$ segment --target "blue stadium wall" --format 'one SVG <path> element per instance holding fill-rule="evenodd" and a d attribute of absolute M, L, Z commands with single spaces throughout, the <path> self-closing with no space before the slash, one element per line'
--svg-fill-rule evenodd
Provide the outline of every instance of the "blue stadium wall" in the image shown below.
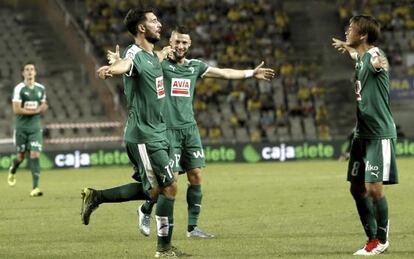
<path fill-rule="evenodd" d="M 326 141 L 324 142 L 298 142 L 276 143 L 261 143 L 210 145 L 204 146 L 204 153 L 195 155 L 204 155 L 207 163 L 231 163 L 236 162 L 240 163 L 275 162 L 297 161 L 310 160 L 328 160 L 337 159 L 346 148 L 347 142 L 341 141 Z M 117 149 L 80 150 L 66 151 L 44 151 L 41 156 L 40 162 L 43 169 L 61 168 L 74 168 L 104 166 L 129 166 L 128 156 L 123 148 Z M 397 156 L 402 157 L 407 157 L 414 156 L 414 139 L 402 139 L 398 141 L 396 149 Z M 15 157 L 15 154 L 9 153 L 2 153 L 0 156 L 0 169 L 6 170 L 10 165 L 11 160 Z M 22 166 L 27 166 L 27 158 L 26 160 Z"/>

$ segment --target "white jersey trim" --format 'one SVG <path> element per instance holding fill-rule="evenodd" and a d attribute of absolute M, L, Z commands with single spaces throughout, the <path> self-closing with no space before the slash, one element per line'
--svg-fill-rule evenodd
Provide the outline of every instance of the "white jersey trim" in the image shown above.
<path fill-rule="evenodd" d="M 158 183 L 154 172 L 148 155 L 145 144 L 137 144 L 141 160 L 144 166 L 145 173 L 152 188 L 154 188 L 158 187 Z"/>
<path fill-rule="evenodd" d="M 134 69 L 134 64 L 133 60 L 135 59 L 136 54 L 143 50 L 134 44 L 133 46 L 129 48 L 125 56 L 126 59 L 130 59 L 132 62 L 130 69 L 125 75 L 129 77 L 132 75 L 133 67 Z"/>
<path fill-rule="evenodd" d="M 22 81 L 21 83 L 20 83 L 14 87 L 13 96 L 12 102 L 22 102 L 20 95 L 20 93 L 22 89 L 25 85 Z"/>

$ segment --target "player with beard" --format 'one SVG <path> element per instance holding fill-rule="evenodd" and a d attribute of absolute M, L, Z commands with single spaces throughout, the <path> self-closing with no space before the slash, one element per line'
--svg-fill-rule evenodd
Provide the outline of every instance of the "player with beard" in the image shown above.
<path fill-rule="evenodd" d="M 346 33 L 346 42 L 334 39 L 333 46 L 342 52 L 348 51 L 352 58 L 356 60 L 355 75 L 355 89 L 357 108 L 357 123 L 351 148 L 347 179 L 351 182 L 350 191 L 355 201 L 358 213 L 368 239 L 366 245 L 361 249 L 353 254 L 365 256 L 381 254 L 389 247 L 388 235 L 389 231 L 388 207 L 383 184 L 398 184 L 398 176 L 395 157 L 396 137 L 396 129 L 390 108 L 390 99 L 389 94 L 390 86 L 388 62 L 383 51 L 374 45 L 380 34 L 380 27 L 377 21 L 371 16 L 358 15 L 351 18 L 349 27 Z"/>
<path fill-rule="evenodd" d="M 162 62 L 162 66 L 164 77 L 165 92 L 167 96 L 164 112 L 167 126 L 167 136 L 173 151 L 173 170 L 176 176 L 179 173 L 186 173 L 189 184 L 187 189 L 188 219 L 187 237 L 204 238 L 210 238 L 215 236 L 198 228 L 198 220 L 201 208 L 202 196 L 201 185 L 202 181 L 201 168 L 205 166 L 205 161 L 203 149 L 192 106 L 196 85 L 196 81 L 200 78 L 243 79 L 253 77 L 260 80 L 269 80 L 275 77 L 274 70 L 269 68 L 262 68 L 263 62 L 254 69 L 248 70 L 224 69 L 210 66 L 200 60 L 194 59 L 185 59 L 191 45 L 191 40 L 190 35 L 186 28 L 182 27 L 177 27 L 171 34 L 169 43 L 174 52 L 171 58 Z M 150 235 L 150 215 L 155 201 L 149 200 L 138 208 L 139 226 L 140 232 L 146 236 Z M 116 58 L 118 54 L 110 52 L 109 58 Z"/>
<path fill-rule="evenodd" d="M 173 210 L 177 187 L 174 174 L 170 165 L 169 150 L 166 134 L 166 126 L 162 112 L 165 104 L 165 94 L 162 70 L 159 58 L 153 50 L 155 44 L 160 38 L 161 24 L 152 10 L 133 9 L 128 12 L 124 21 L 129 32 L 133 35 L 135 43 L 127 47 L 122 58 L 110 63 L 110 66 L 104 66 L 98 69 L 99 78 L 105 79 L 114 75 L 123 75 L 124 86 L 128 107 L 128 114 L 124 137 L 128 155 L 136 170 L 133 179 L 139 178 L 142 182 L 136 182 L 105 190 L 95 190 L 91 188 L 85 188 L 82 192 L 82 207 L 81 216 L 83 224 L 88 225 L 91 213 L 102 203 L 123 202 L 133 200 L 146 200 L 151 199 L 157 201 L 156 217 L 158 242 L 155 257 L 177 257 L 186 255 L 171 245 L 173 226 Z"/>

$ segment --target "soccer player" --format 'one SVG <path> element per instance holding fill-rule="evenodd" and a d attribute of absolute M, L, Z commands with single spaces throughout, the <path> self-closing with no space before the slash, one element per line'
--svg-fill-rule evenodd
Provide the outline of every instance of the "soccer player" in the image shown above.
<path fill-rule="evenodd" d="M 48 107 L 46 99 L 46 93 L 45 88 L 42 84 L 35 82 L 36 74 L 36 68 L 34 62 L 28 62 L 23 65 L 22 70 L 23 81 L 14 87 L 13 100 L 12 98 L 13 107 L 13 111 L 16 115 L 15 119 L 14 142 L 17 152 L 17 156 L 12 162 L 8 176 L 8 184 L 13 187 L 16 183 L 16 173 L 19 166 L 25 158 L 25 153 L 29 151 L 30 161 L 30 168 L 32 175 L 32 190 L 30 196 L 35 197 L 42 196 L 43 192 L 39 189 L 40 169 L 39 159 L 43 140 L 42 136 L 41 117 L 41 113 L 45 112 Z"/>
<path fill-rule="evenodd" d="M 203 195 L 201 189 L 202 178 L 201 173 L 201 168 L 205 166 L 205 161 L 203 149 L 192 106 L 197 79 L 206 77 L 228 79 L 241 79 L 253 77 L 260 80 L 271 80 L 274 76 L 274 70 L 267 68 L 262 68 L 263 62 L 254 69 L 248 70 L 225 69 L 209 66 L 205 63 L 199 60 L 193 59 L 185 59 L 191 45 L 191 38 L 188 30 L 183 27 L 177 27 L 171 34 L 169 43 L 173 50 L 173 54 L 171 59 L 162 61 L 162 66 L 164 77 L 165 92 L 167 96 L 165 111 L 165 117 L 167 125 L 167 135 L 173 150 L 173 170 L 175 174 L 182 173 L 187 173 L 187 177 L 189 184 L 187 189 L 188 217 L 187 237 L 206 238 L 210 238 L 215 236 L 202 230 L 198 226 L 198 220 L 201 208 L 202 199 Z M 140 232 L 146 236 L 150 235 L 150 215 L 155 201 L 149 200 L 138 208 L 139 226 Z"/>
<path fill-rule="evenodd" d="M 158 242 L 155 257 L 174 257 L 186 255 L 171 245 L 173 226 L 173 210 L 177 187 L 174 175 L 169 164 L 170 160 L 168 151 L 169 147 L 166 136 L 166 127 L 162 113 L 165 101 L 165 92 L 163 82 L 163 76 L 160 61 L 157 55 L 153 50 L 155 44 L 160 38 L 161 24 L 152 10 L 131 9 L 126 15 L 125 23 L 128 30 L 133 36 L 136 43 L 127 47 L 122 59 L 117 60 L 109 66 L 104 66 L 98 69 L 99 78 L 105 78 L 123 74 L 124 88 L 128 105 L 128 116 L 124 138 L 128 155 L 135 168 L 142 182 L 137 182 L 105 190 L 96 190 L 86 187 L 82 192 L 82 208 L 81 217 L 84 224 L 89 224 L 89 218 L 92 212 L 102 203 L 122 202 L 133 200 L 157 199 L 157 205 L 156 214 Z"/>
<path fill-rule="evenodd" d="M 368 239 L 364 247 L 353 254 L 364 256 L 382 254 L 389 246 L 388 236 L 389 232 L 388 207 L 383 184 L 398 184 L 397 170 L 395 156 L 396 130 L 391 111 L 389 92 L 390 86 L 388 62 L 383 51 L 374 45 L 380 34 L 380 27 L 377 21 L 371 16 L 359 15 L 351 18 L 349 26 L 346 32 L 346 43 L 337 39 L 333 39 L 333 46 L 342 52 L 349 52 L 352 58 L 356 60 L 355 77 L 355 94 L 357 106 L 357 123 L 354 137 L 351 148 L 347 179 L 351 182 L 350 191 L 355 201 L 358 213 Z"/>

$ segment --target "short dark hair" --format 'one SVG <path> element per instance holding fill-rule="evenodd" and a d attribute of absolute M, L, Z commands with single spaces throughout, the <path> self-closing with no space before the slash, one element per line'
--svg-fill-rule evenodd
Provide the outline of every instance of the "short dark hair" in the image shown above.
<path fill-rule="evenodd" d="M 35 62 L 31 61 L 28 61 L 26 62 L 22 65 L 21 70 L 23 72 L 26 66 L 29 65 L 33 65 L 35 68 L 36 66 Z"/>
<path fill-rule="evenodd" d="M 173 30 L 172 32 L 174 32 L 182 34 L 190 34 L 190 29 L 188 27 L 181 25 L 177 25 Z"/>
<path fill-rule="evenodd" d="M 132 35 L 136 36 L 138 31 L 137 29 L 137 25 L 144 22 L 146 19 L 146 14 L 149 13 L 156 13 L 154 9 L 152 8 L 132 8 L 134 9 L 130 9 L 126 15 L 124 21 L 125 26 L 126 24 L 127 29 Z"/>
<path fill-rule="evenodd" d="M 358 16 L 354 16 L 350 19 L 350 23 L 354 23 L 357 27 L 358 31 L 359 34 L 363 35 L 367 35 L 367 42 L 368 44 L 372 44 L 376 42 L 379 38 L 381 33 L 380 30 L 380 25 L 376 20 L 374 17 L 366 15 L 356 15 Z"/>

